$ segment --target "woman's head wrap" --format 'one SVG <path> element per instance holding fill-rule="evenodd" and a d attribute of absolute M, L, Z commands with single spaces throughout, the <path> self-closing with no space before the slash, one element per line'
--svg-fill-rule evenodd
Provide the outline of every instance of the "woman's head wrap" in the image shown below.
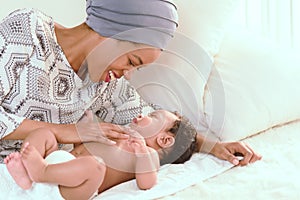
<path fill-rule="evenodd" d="M 168 41 L 172 38 L 177 26 L 178 17 L 176 7 L 171 0 L 87 0 L 86 10 L 87 14 L 86 24 L 102 36 L 122 40 L 145 44 L 164 49 L 166 46 Z"/>

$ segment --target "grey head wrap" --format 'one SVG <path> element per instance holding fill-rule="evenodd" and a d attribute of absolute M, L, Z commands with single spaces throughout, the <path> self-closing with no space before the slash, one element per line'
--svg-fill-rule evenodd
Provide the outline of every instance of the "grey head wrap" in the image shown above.
<path fill-rule="evenodd" d="M 168 41 L 172 38 L 177 26 L 178 16 L 176 7 L 171 0 L 87 0 L 86 10 L 87 14 L 86 24 L 102 36 L 122 40 L 145 44 L 163 49 L 166 47 Z"/>

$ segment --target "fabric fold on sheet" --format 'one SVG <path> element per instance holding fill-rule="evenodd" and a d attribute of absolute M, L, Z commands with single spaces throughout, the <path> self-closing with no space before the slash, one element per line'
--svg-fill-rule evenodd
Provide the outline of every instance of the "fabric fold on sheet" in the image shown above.
<path fill-rule="evenodd" d="M 121 197 L 127 200 L 134 200 L 139 199 L 148 200 L 155 199 L 169 195 L 173 194 L 195 184 L 199 183 L 209 178 L 217 175 L 233 167 L 231 163 L 219 159 L 211 155 L 196 153 L 190 160 L 183 164 L 174 164 L 162 166 L 158 174 L 158 184 L 149 190 L 139 190 L 134 179 L 116 186 L 98 195 L 95 199 L 96 200 L 100 199 L 111 200 L 117 199 Z"/>
<path fill-rule="evenodd" d="M 199 153 L 194 155 L 190 160 L 183 164 L 174 164 L 162 166 L 158 174 L 158 184 L 150 190 L 139 190 L 134 179 L 116 186 L 108 190 L 93 198 L 95 200 L 101 199 L 102 200 L 112 200 L 121 198 L 126 200 L 137 199 L 143 199 L 143 200 L 160 198 L 180 191 L 190 186 L 201 182 L 206 179 L 219 174 L 231 168 L 233 166 L 228 162 L 219 159 L 213 156 Z M 25 200 L 40 199 L 46 200 L 61 199 L 59 194 L 58 187 L 54 187 L 49 184 L 38 183 L 30 190 L 22 190 L 14 181 L 8 172 L 5 164 L 0 164 L 0 199 L 14 200 L 19 199 Z"/>
<path fill-rule="evenodd" d="M 13 200 L 35 200 L 39 199 L 46 200 L 63 200 L 63 199 L 60 194 L 58 187 L 51 184 L 47 184 L 41 183 L 34 184 L 32 188 L 28 190 L 24 190 L 17 185 L 9 173 L 5 165 L 6 164 L 0 164 L 0 199 Z"/>

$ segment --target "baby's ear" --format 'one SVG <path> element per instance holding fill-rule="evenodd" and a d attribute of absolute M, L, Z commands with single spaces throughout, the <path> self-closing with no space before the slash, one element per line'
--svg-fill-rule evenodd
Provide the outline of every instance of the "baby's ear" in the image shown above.
<path fill-rule="evenodd" d="M 175 138 L 172 136 L 167 134 L 164 134 L 160 135 L 158 138 L 157 136 L 157 141 L 158 145 L 162 148 L 168 148 L 174 145 L 175 141 Z"/>

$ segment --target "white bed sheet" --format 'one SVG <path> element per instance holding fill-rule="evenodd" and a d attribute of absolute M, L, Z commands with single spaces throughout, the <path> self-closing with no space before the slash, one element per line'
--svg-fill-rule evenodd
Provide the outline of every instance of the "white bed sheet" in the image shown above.
<path fill-rule="evenodd" d="M 203 154 L 195 154 L 190 161 L 180 165 L 170 165 L 162 167 L 159 173 L 159 183 L 152 189 L 145 191 L 138 190 L 134 180 L 123 183 L 105 192 L 94 198 L 94 200 L 99 199 L 109 200 L 110 199 L 160 199 L 164 200 L 173 199 L 231 199 L 243 198 L 243 200 L 248 199 L 253 199 L 255 194 L 255 199 L 300 199 L 300 161 L 298 153 L 300 150 L 300 122 L 295 122 L 278 128 L 274 128 L 245 140 L 255 149 L 264 156 L 262 160 L 244 167 L 232 167 L 230 163 L 218 159 L 212 156 Z M 51 196 L 48 189 L 35 189 L 31 191 L 24 192 L 15 185 L 7 172 L 5 165 L 0 164 L 0 199 L 44 199 Z"/>
<path fill-rule="evenodd" d="M 241 199 L 246 200 L 250 199 L 263 200 L 295 200 L 300 199 L 300 155 L 299 157 L 300 147 L 299 143 L 300 139 L 300 121 L 274 128 L 260 134 L 247 139 L 246 140 L 255 150 L 263 155 L 263 159 L 262 160 L 244 167 L 235 167 L 225 172 L 188 188 L 173 195 L 170 195 L 160 199 L 162 200 L 191 199 L 214 200 Z"/>
<path fill-rule="evenodd" d="M 200 182 L 210 177 L 212 177 L 225 171 L 233 166 L 228 162 L 220 160 L 210 155 L 204 154 L 195 154 L 192 159 L 184 164 L 175 164 L 163 166 L 160 170 L 158 176 L 158 184 L 149 190 L 138 190 L 135 180 L 129 181 L 114 187 L 98 195 L 95 199 L 103 199 L 107 200 L 122 199 L 130 200 L 137 199 L 141 199 L 146 200 L 155 199 L 169 195 L 173 194 L 184 189 Z"/>
<path fill-rule="evenodd" d="M 220 160 L 210 155 L 204 154 L 195 154 L 190 160 L 183 164 L 173 165 L 164 165 L 159 172 L 158 178 L 159 180 L 156 186 L 149 190 L 139 190 L 134 179 L 114 187 L 102 193 L 93 199 L 103 199 L 107 200 L 112 199 L 124 199 L 128 200 L 133 199 L 154 199 L 170 195 L 175 193 L 215 175 L 219 174 L 233 166 L 228 162 Z M 57 187 L 52 186 L 52 187 L 47 184 L 36 183 L 31 190 L 23 190 L 16 185 L 7 170 L 5 164 L 0 164 L 0 199 L 16 200 L 17 199 L 27 200 L 54 199 L 52 200 L 60 199 L 58 193 Z"/>

